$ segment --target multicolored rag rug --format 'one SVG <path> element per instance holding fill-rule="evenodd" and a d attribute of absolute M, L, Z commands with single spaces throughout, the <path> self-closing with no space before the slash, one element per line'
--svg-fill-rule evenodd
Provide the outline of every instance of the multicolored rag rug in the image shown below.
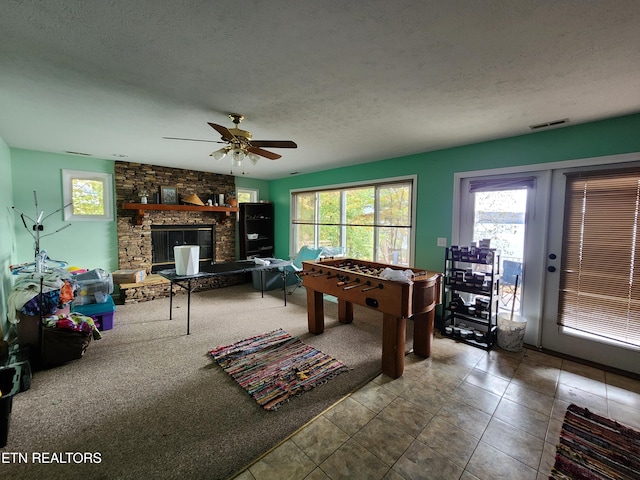
<path fill-rule="evenodd" d="M 230 345 L 217 347 L 209 352 L 215 361 L 266 410 L 274 410 L 294 396 L 316 387 L 348 369 L 344 364 L 312 347 L 305 344 L 297 337 L 293 337 L 283 330 L 279 329 L 270 332 L 248 338 Z"/>
<path fill-rule="evenodd" d="M 554 480 L 585 479 L 591 480 L 610 479 L 624 480 L 640 479 L 640 432 L 624 426 L 615 421 L 595 414 L 584 408 L 571 404 L 567 410 L 557 446 L 555 464 L 549 478 Z"/>

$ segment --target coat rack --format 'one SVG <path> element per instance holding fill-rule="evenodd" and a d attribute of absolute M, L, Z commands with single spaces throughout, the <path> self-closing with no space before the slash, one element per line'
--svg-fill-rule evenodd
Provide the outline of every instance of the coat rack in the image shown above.
<path fill-rule="evenodd" d="M 72 225 L 68 224 L 48 234 L 41 234 L 44 230 L 44 221 L 53 215 L 63 210 L 68 206 L 72 205 L 72 201 L 44 217 L 44 210 L 39 210 L 38 205 L 37 192 L 33 190 L 36 218 L 34 219 L 25 214 L 14 206 L 11 208 L 19 214 L 25 228 L 34 239 L 34 255 L 35 263 L 26 263 L 10 267 L 13 273 L 17 273 L 17 269 L 23 270 L 25 268 L 31 266 L 35 266 L 35 272 L 42 273 L 46 268 L 46 263 L 48 259 L 46 251 L 40 249 L 40 242 L 41 238 L 55 234 Z M 27 225 L 26 219 L 33 223 L 31 230 Z M 67 263 L 50 259 L 57 262 L 64 266 Z"/>

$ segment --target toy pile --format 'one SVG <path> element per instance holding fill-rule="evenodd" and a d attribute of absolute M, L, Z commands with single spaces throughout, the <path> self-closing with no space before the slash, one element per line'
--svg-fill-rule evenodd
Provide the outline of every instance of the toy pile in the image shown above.
<path fill-rule="evenodd" d="M 90 336 L 95 340 L 102 338 L 101 334 L 94 322 L 93 318 L 81 314 L 76 312 L 71 312 L 58 315 L 54 315 L 44 318 L 43 321 L 44 326 L 52 328 L 65 329 L 76 332 L 80 332 Z"/>

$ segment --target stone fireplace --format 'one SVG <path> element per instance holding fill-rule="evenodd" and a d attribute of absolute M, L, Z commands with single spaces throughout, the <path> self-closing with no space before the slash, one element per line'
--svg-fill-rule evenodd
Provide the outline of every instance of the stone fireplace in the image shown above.
<path fill-rule="evenodd" d="M 223 212 L 165 210 L 147 210 L 141 219 L 137 218 L 137 212 L 123 208 L 124 203 L 140 203 L 139 191 L 149 192 L 149 203 L 153 203 L 162 186 L 176 187 L 179 198 L 195 193 L 204 203 L 210 198 L 217 198 L 218 194 L 224 194 L 226 198 L 235 193 L 235 180 L 234 176 L 127 162 L 114 162 L 117 217 L 118 255 L 118 269 L 145 270 L 148 275 L 160 269 L 153 266 L 152 231 L 162 228 L 196 229 L 205 226 L 210 229 L 212 241 L 210 252 L 216 263 L 236 260 L 236 214 L 227 215 Z M 157 285 L 142 286 L 135 288 L 135 292 L 123 299 L 124 303 L 134 303 L 169 296 L 169 287 L 165 282 Z M 228 275 L 230 276 L 213 277 L 199 282 L 199 289 L 219 288 L 244 283 L 247 278 L 243 275 Z M 175 287 L 176 294 L 182 290 Z"/>

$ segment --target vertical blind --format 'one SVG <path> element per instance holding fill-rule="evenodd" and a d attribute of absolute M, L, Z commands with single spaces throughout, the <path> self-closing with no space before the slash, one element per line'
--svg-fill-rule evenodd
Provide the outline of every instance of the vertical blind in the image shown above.
<path fill-rule="evenodd" d="M 560 287 L 558 324 L 567 327 L 632 345 L 640 346 L 640 262 L 638 247 L 639 234 L 640 169 L 618 171 L 603 171 L 567 175 L 563 253 Z"/>

